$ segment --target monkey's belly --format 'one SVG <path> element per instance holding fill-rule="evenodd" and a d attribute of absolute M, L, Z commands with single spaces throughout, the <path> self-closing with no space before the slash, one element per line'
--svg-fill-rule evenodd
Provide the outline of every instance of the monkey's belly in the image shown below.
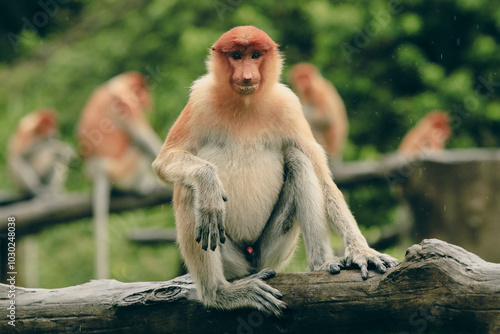
<path fill-rule="evenodd" d="M 212 163 L 217 167 L 219 177 L 225 189 L 228 199 L 226 203 L 226 216 L 225 221 L 227 234 L 238 245 L 252 244 L 257 240 L 265 226 L 279 195 L 283 181 L 283 157 L 279 148 L 270 148 L 263 144 L 247 148 L 236 145 L 228 148 L 228 145 L 216 146 L 207 145 L 199 152 L 198 156 Z"/>

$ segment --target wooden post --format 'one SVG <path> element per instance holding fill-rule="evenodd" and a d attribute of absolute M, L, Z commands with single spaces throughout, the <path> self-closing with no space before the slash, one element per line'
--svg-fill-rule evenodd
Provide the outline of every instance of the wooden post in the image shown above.
<path fill-rule="evenodd" d="M 108 179 L 104 172 L 96 169 L 93 185 L 94 192 L 93 199 L 94 230 L 95 246 L 95 279 L 105 279 L 110 277 L 109 246 L 108 218 L 109 214 L 110 188 L 110 184 Z"/>
<path fill-rule="evenodd" d="M 406 168 L 408 175 L 402 184 L 403 194 L 410 207 L 414 219 L 413 228 L 413 237 L 417 240 L 424 238 L 438 238 L 459 245 L 489 261 L 500 262 L 500 150 L 464 150 L 453 152 L 446 151 L 441 154 L 411 163 Z"/>

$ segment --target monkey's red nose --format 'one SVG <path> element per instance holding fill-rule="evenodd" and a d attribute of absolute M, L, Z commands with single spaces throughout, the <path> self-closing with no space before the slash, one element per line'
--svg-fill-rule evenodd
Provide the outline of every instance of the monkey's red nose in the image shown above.
<path fill-rule="evenodd" d="M 247 250 L 247 253 L 251 255 L 253 252 L 254 251 L 252 247 L 248 246 L 246 250 Z"/>

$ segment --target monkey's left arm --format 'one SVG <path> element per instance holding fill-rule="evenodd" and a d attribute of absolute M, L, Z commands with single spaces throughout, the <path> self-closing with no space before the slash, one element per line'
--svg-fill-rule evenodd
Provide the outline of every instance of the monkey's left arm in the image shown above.
<path fill-rule="evenodd" d="M 369 246 L 365 238 L 362 234 L 341 192 L 335 183 L 330 179 L 322 180 L 327 217 L 329 221 L 342 237 L 345 244 L 345 256 L 343 262 L 344 267 L 349 268 L 356 264 L 361 270 L 361 275 L 363 279 L 368 279 L 368 266 L 373 265 L 379 273 L 385 273 L 387 268 L 393 267 L 397 264 L 397 260 L 387 254 L 382 254 L 371 248 Z"/>
<path fill-rule="evenodd" d="M 328 219 L 332 226 L 336 229 L 343 239 L 345 244 L 345 256 L 343 260 L 343 266 L 346 268 L 352 267 L 355 263 L 361 270 L 361 275 L 363 279 L 367 279 L 368 275 L 368 266 L 373 265 L 379 273 L 383 273 L 389 268 L 397 265 L 397 260 L 388 255 L 380 253 L 370 247 L 361 232 L 341 192 L 333 181 L 323 149 L 312 139 L 312 135 L 308 135 L 301 138 L 299 145 L 308 155 L 312 162 L 322 188 L 324 197 L 326 214 Z"/>

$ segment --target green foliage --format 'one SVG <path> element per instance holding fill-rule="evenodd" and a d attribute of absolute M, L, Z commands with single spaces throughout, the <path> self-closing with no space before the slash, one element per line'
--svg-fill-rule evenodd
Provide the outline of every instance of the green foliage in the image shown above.
<path fill-rule="evenodd" d="M 236 25 L 251 24 L 261 28 L 280 44 L 286 60 L 283 78 L 286 82 L 288 70 L 295 62 L 308 61 L 317 65 L 326 78 L 334 83 L 345 102 L 350 122 L 349 139 L 346 155 L 347 160 L 375 159 L 396 149 L 404 133 L 429 111 L 439 108 L 448 111 L 452 117 L 453 133 L 449 147 L 496 147 L 500 141 L 500 78 L 498 72 L 500 65 L 500 2 L 492 0 L 448 0 L 399 2 L 357 0 L 352 2 L 319 0 L 304 2 L 290 0 L 281 2 L 230 0 L 197 1 L 161 0 L 107 0 L 91 2 L 71 1 L 69 7 L 53 17 L 44 31 L 16 31 L 20 42 L 17 58 L 7 57 L 0 64 L 0 112 L 3 118 L 0 142 L 0 173 L 5 174 L 5 149 L 8 137 L 21 117 L 33 109 L 48 106 L 58 109 L 61 137 L 76 147 L 75 130 L 82 108 L 95 87 L 123 71 L 138 70 L 148 76 L 155 102 L 155 109 L 149 116 L 154 129 L 163 138 L 187 101 L 190 83 L 205 72 L 204 60 L 212 43 L 224 32 Z M 391 221 L 394 204 L 388 187 L 353 191 L 348 195 L 355 215 L 363 225 L 379 225 Z M 75 232 L 82 236 L 80 253 L 90 257 L 91 239 L 87 223 L 72 224 L 47 231 L 41 237 L 44 249 L 65 253 L 57 244 L 72 244 L 71 237 Z M 138 268 L 120 270 L 129 260 L 148 261 L 144 256 L 138 257 L 139 248 L 130 249 L 122 242 L 118 238 L 114 247 L 122 247 L 113 256 L 115 277 L 135 279 Z M 89 188 L 79 160 L 72 164 L 68 186 L 70 190 Z M 151 225 L 151 216 L 163 220 L 154 209 L 147 214 L 123 215 L 123 219 L 138 226 Z M 57 284 L 64 285 L 89 278 L 91 257 L 78 278 L 61 279 Z M 0 178 L 0 188 L 10 188 L 7 178 Z M 60 257 L 66 267 L 71 261 Z M 152 277 L 160 277 L 149 267 Z M 130 277 L 119 272 L 135 272 Z M 52 22 L 57 28 L 50 29 Z"/>

